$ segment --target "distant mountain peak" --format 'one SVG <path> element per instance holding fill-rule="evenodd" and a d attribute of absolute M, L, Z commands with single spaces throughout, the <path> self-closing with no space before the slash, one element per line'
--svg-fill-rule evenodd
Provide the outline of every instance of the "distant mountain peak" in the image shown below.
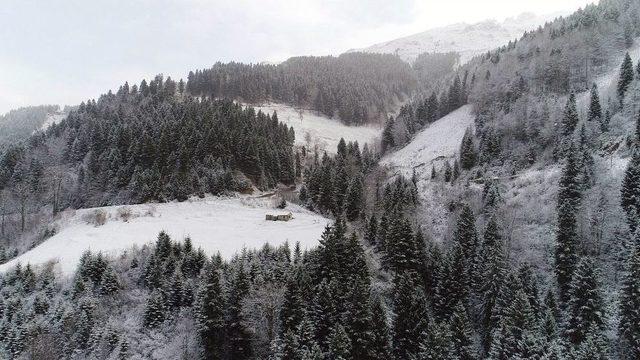
<path fill-rule="evenodd" d="M 530 12 L 526 12 L 513 17 L 508 18 L 501 22 L 494 19 L 489 19 L 472 24 L 464 23 L 458 23 L 436 28 L 430 29 L 420 33 L 376 44 L 363 49 L 349 50 L 377 53 L 387 53 L 396 54 L 406 61 L 412 62 L 419 55 L 426 52 L 434 53 L 458 52 L 461 56 L 461 63 L 465 62 L 474 56 L 496 48 L 506 44 L 510 41 L 521 37 L 525 31 L 529 31 L 562 14 L 558 13 L 549 14 L 540 16 Z"/>

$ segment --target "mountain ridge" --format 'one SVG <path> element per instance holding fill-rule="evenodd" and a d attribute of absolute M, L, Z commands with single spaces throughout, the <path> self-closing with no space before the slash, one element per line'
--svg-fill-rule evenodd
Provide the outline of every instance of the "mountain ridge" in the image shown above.
<path fill-rule="evenodd" d="M 349 52 L 391 53 L 396 54 L 405 61 L 412 62 L 422 53 L 439 53 L 456 52 L 461 55 L 461 63 L 465 62 L 474 56 L 494 49 L 504 45 L 513 40 L 519 38 L 527 31 L 533 30 L 544 23 L 565 14 L 561 12 L 557 12 L 545 15 L 537 15 L 528 11 L 517 16 L 508 18 L 500 22 L 495 19 L 488 19 L 472 24 L 461 22 L 426 30 L 422 32 L 371 45 L 365 48 L 348 50 Z"/>

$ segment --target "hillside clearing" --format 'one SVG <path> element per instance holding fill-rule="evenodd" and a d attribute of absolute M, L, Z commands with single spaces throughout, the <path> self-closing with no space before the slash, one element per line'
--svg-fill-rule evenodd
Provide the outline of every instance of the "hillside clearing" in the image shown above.
<path fill-rule="evenodd" d="M 65 214 L 54 224 L 58 229 L 57 234 L 31 250 L 0 266 L 0 272 L 4 272 L 20 263 L 42 264 L 51 261 L 57 261 L 63 274 L 68 275 L 73 273 L 83 252 L 87 250 L 115 255 L 134 246 L 141 246 L 153 242 L 160 231 L 165 231 L 176 240 L 180 241 L 189 235 L 195 247 L 201 247 L 209 256 L 219 252 L 226 260 L 241 252 L 243 248 L 258 248 L 267 243 L 275 246 L 288 241 L 292 246 L 299 241 L 302 249 L 310 248 L 316 245 L 329 220 L 294 205 L 288 205 L 287 210 L 274 210 L 271 204 L 271 199 L 207 197 L 179 203 L 149 204 L 122 206 L 113 206 L 81 210 Z M 279 214 L 288 212 L 293 213 L 293 220 L 286 222 L 265 221 L 265 214 Z M 87 223 L 89 218 L 93 218 L 96 211 L 102 211 L 107 215 L 106 224 L 99 226 Z M 130 213 L 130 218 L 125 223 L 122 214 Z"/>
<path fill-rule="evenodd" d="M 405 175 L 410 175 L 414 168 L 420 174 L 424 174 L 427 170 L 431 171 L 431 166 L 434 162 L 442 160 L 448 160 L 452 158 L 456 155 L 465 132 L 467 128 L 473 125 L 474 118 L 471 105 L 466 105 L 436 121 L 417 134 L 413 140 L 403 148 L 386 156 L 381 160 L 381 164 L 389 166 L 391 170 L 400 171 Z"/>
<path fill-rule="evenodd" d="M 252 106 L 257 110 L 270 114 L 276 111 L 279 121 L 294 128 L 296 136 L 296 145 L 302 146 L 306 146 L 311 149 L 317 146 L 318 150 L 325 150 L 328 152 L 335 153 L 339 141 L 342 137 L 347 141 L 358 141 L 361 149 L 365 143 L 374 144 L 381 133 L 382 129 L 378 126 L 371 125 L 367 126 L 348 126 L 337 120 L 328 118 L 314 111 L 303 109 L 298 109 L 283 104 L 272 103 L 259 106 Z"/>

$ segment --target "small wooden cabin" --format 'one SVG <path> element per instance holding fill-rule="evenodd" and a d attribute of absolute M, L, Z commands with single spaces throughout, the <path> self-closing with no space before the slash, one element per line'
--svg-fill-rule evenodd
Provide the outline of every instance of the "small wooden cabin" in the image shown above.
<path fill-rule="evenodd" d="M 287 213 L 289 214 L 280 214 L 276 215 L 268 214 L 266 216 L 266 220 L 269 221 L 289 221 L 294 218 L 293 217 L 291 212 Z"/>

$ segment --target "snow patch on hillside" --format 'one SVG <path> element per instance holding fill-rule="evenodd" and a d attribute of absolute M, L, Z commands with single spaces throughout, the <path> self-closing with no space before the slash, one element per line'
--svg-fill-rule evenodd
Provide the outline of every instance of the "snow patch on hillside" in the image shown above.
<path fill-rule="evenodd" d="M 461 62 L 464 63 L 475 56 L 505 45 L 509 42 L 519 38 L 527 31 L 533 30 L 547 21 L 556 17 L 560 14 L 552 14 L 541 16 L 529 13 L 525 13 L 513 18 L 509 18 L 502 22 L 494 20 L 488 20 L 473 24 L 460 23 L 428 30 L 424 32 L 378 44 L 357 51 L 376 53 L 387 53 L 396 54 L 406 61 L 413 62 L 421 53 L 437 53 L 456 52 L 461 55 Z"/>
<path fill-rule="evenodd" d="M 627 51 L 635 64 L 640 58 L 640 38 L 636 38 L 633 46 L 628 49 L 619 51 L 612 63 L 613 65 L 611 69 L 605 73 L 595 78 L 593 82 L 596 84 L 599 90 L 601 104 L 606 104 L 607 100 L 610 99 L 617 100 L 617 88 L 619 77 L 620 67 Z M 578 107 L 583 110 L 585 117 L 590 99 L 590 89 L 577 94 L 576 99 Z"/>
<path fill-rule="evenodd" d="M 69 114 L 62 112 L 57 112 L 52 114 L 48 114 L 46 118 L 44 123 L 42 125 L 39 130 L 42 131 L 46 131 L 49 127 L 62 121 Z"/>
<path fill-rule="evenodd" d="M 174 240 L 182 240 L 187 236 L 191 237 L 195 247 L 201 247 L 207 254 L 212 255 L 218 252 L 227 259 L 238 253 L 244 248 L 258 248 L 267 243 L 276 246 L 288 241 L 292 245 L 299 241 L 303 250 L 316 246 L 325 227 L 330 224 L 330 220 L 290 203 L 285 210 L 273 210 L 272 199 L 266 198 L 226 198 L 208 197 L 179 203 L 149 204 L 105 207 L 79 210 L 72 213 L 68 213 L 55 223 L 58 233 L 33 249 L 0 266 L 0 272 L 4 272 L 20 263 L 41 264 L 56 260 L 63 274 L 69 275 L 73 273 L 83 252 L 89 250 L 115 256 L 128 248 L 152 243 L 156 239 L 159 232 L 165 230 Z M 104 225 L 96 226 L 87 222 L 87 218 L 98 210 L 104 211 L 108 218 Z M 293 213 L 293 220 L 286 222 L 265 221 L 265 214 L 285 214 L 289 212 Z M 122 218 L 123 209 L 128 209 L 132 216 L 126 223 Z"/>
<path fill-rule="evenodd" d="M 320 150 L 325 150 L 328 152 L 335 153 L 340 138 L 344 138 L 346 142 L 353 141 L 358 141 L 361 149 L 365 142 L 371 145 L 376 143 L 382 131 L 381 127 L 372 125 L 366 126 L 348 126 L 336 120 L 328 118 L 314 111 L 303 109 L 299 109 L 283 104 L 271 103 L 258 106 L 252 105 L 255 109 L 270 114 L 277 112 L 278 120 L 294 128 L 296 139 L 296 145 L 302 146 L 306 146 L 311 149 L 316 147 Z"/>
<path fill-rule="evenodd" d="M 430 126 L 418 133 L 412 141 L 403 148 L 384 157 L 380 163 L 388 168 L 391 174 L 403 175 L 408 178 L 415 171 L 418 178 L 417 186 L 419 198 L 419 205 L 417 209 L 417 216 L 423 229 L 432 235 L 432 239 L 443 239 L 450 226 L 447 205 L 449 201 L 450 191 L 449 185 L 441 181 L 431 181 L 430 172 L 433 165 L 440 174 L 445 161 L 451 162 L 457 155 L 462 139 L 467 128 L 473 126 L 474 118 L 471 105 L 466 105 L 431 124 Z"/>
<path fill-rule="evenodd" d="M 412 141 L 403 148 L 386 156 L 381 160 L 381 164 L 387 166 L 392 170 L 397 171 L 405 175 L 410 175 L 415 168 L 418 174 L 426 174 L 426 172 L 431 170 L 431 165 L 445 161 L 454 158 L 459 149 L 462 139 L 467 128 L 473 125 L 474 119 L 471 105 L 466 105 L 431 124 L 430 126 L 418 133 Z"/>

